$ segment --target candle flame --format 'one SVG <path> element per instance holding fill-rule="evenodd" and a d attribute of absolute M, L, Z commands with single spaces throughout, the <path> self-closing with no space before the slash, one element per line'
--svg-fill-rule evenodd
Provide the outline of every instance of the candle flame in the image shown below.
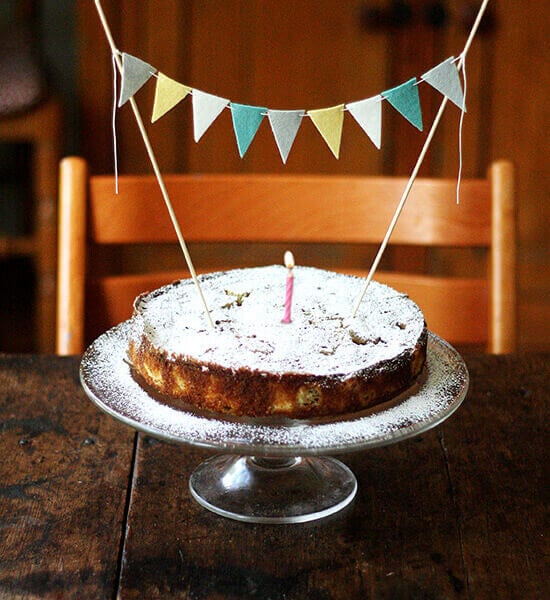
<path fill-rule="evenodd" d="M 295 262 L 294 257 L 291 251 L 286 251 L 284 254 L 284 262 L 285 266 L 289 269 L 293 269 L 295 265 Z"/>

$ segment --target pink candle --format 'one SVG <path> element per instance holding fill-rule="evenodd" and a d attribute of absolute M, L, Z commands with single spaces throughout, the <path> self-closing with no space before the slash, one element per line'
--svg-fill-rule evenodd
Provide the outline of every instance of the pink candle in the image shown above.
<path fill-rule="evenodd" d="M 291 323 L 291 312 L 294 278 L 293 273 L 293 269 L 295 265 L 294 258 L 292 252 L 286 251 L 284 255 L 284 263 L 287 268 L 287 272 L 285 296 L 285 305 L 284 316 L 282 320 L 283 323 Z"/>

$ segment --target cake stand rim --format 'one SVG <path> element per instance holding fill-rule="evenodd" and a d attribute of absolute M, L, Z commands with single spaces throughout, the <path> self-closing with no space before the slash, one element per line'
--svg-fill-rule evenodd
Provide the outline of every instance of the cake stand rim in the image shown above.
<path fill-rule="evenodd" d="M 469 386 L 469 373 L 464 361 L 456 349 L 443 339 L 428 330 L 427 375 L 423 383 L 410 388 L 393 400 L 367 410 L 331 418 L 291 420 L 287 423 L 270 423 L 263 419 L 246 418 L 246 422 L 221 415 L 206 415 L 197 411 L 176 409 L 158 403 L 131 375 L 131 367 L 126 359 L 128 332 L 133 323 L 130 318 L 102 334 L 86 349 L 81 359 L 79 372 L 81 384 L 89 399 L 107 414 L 128 426 L 158 439 L 228 453 L 262 456 L 309 456 L 343 454 L 396 443 L 418 435 L 438 426 L 459 408 L 467 394 Z M 361 433 L 361 424 L 366 425 L 369 419 L 382 419 L 396 409 L 402 411 L 408 402 L 419 399 L 428 392 L 434 393 L 434 385 L 445 386 L 445 381 L 434 381 L 433 369 L 442 368 L 442 361 L 453 363 L 455 380 L 451 390 L 443 400 L 440 408 L 424 418 L 414 420 L 400 425 L 388 420 L 386 433 L 380 427 L 373 433 L 366 428 Z M 170 428 L 165 415 L 161 421 L 152 414 L 144 423 L 144 415 L 128 414 L 132 410 L 139 410 L 138 400 L 156 404 L 155 410 L 169 411 L 169 415 L 186 423 L 183 429 Z M 126 365 L 123 379 L 99 379 L 97 369 L 98 359 L 120 369 Z M 121 393 L 131 396 L 125 406 L 118 405 L 115 397 Z M 333 429 L 329 437 L 315 436 L 322 427 Z M 354 435 L 346 435 L 346 429 L 354 429 Z M 111 350 L 107 353 L 102 345 Z"/>

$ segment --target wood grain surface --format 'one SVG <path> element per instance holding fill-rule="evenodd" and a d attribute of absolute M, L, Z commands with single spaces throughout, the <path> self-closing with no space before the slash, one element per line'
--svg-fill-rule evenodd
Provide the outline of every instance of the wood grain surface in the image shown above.
<path fill-rule="evenodd" d="M 135 435 L 132 431 L 100 413 L 85 397 L 79 382 L 77 360 L 41 357 L 4 355 L 0 359 L 0 598 L 110 598 L 117 584 L 119 552 Z"/>
<path fill-rule="evenodd" d="M 548 598 L 550 589 L 544 578 L 545 556 L 543 480 L 545 452 L 544 419 L 550 381 L 547 355 L 502 356 L 474 355 L 466 356 L 471 378 L 470 393 L 459 411 L 440 427 L 400 444 L 341 457 L 358 477 L 359 491 L 355 502 L 341 514 L 311 524 L 275 526 L 241 524 L 207 512 L 190 497 L 187 483 L 192 470 L 211 453 L 162 442 L 139 434 L 132 470 L 133 432 L 97 411 L 86 398 L 77 380 L 78 358 L 0 356 L 0 598 L 177 598 L 206 600 L 251 598 L 272 599 L 347 599 L 379 598 L 434 599 Z"/>

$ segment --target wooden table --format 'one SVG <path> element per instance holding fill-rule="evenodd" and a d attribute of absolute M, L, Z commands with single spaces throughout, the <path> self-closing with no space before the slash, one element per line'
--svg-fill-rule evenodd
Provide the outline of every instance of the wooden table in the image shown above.
<path fill-rule="evenodd" d="M 550 598 L 550 587 L 544 579 L 545 543 L 543 489 L 544 410 L 550 386 L 548 355 L 501 356 L 479 355 L 465 356 L 472 377 L 469 395 L 457 413 L 435 430 L 398 444 L 342 457 L 359 479 L 359 492 L 352 506 L 330 519 L 299 525 L 252 525 L 224 519 L 202 508 L 188 495 L 189 473 L 210 453 L 162 442 L 135 432 L 99 411 L 86 397 L 79 384 L 77 357 L 0 355 L 0 598 L 98 598 L 281 599 L 452 598 L 515 599 Z"/>

